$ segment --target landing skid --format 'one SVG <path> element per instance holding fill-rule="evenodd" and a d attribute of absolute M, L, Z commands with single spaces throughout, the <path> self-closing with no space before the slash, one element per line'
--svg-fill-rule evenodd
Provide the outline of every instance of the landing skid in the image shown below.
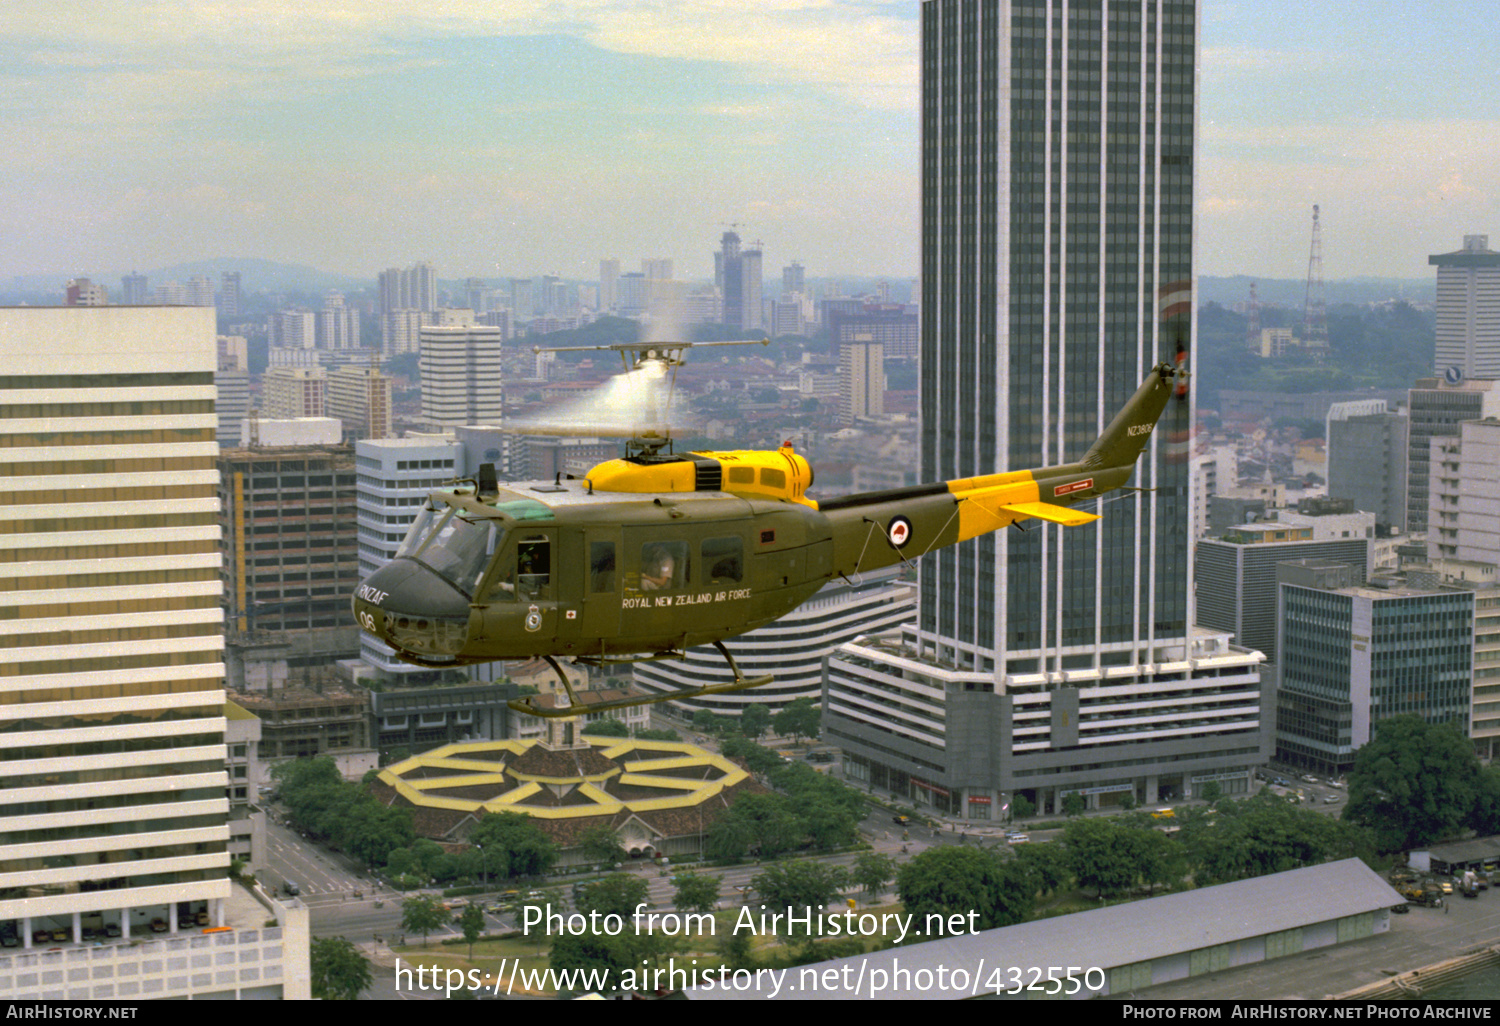
<path fill-rule="evenodd" d="M 535 695 L 511 700 L 506 705 L 516 712 L 550 719 L 571 717 L 674 700 L 695 698 L 704 695 L 731 693 L 768 684 L 774 678 L 768 675 L 752 678 L 744 677 L 733 658 L 721 642 L 715 641 L 714 645 L 726 660 L 734 675 L 734 680 L 725 684 L 708 685 L 698 688 L 645 697 L 613 699 L 584 704 L 580 702 L 560 664 L 551 655 L 542 657 L 558 675 L 568 699 L 568 705 L 552 708 L 543 708 L 534 704 Z"/>

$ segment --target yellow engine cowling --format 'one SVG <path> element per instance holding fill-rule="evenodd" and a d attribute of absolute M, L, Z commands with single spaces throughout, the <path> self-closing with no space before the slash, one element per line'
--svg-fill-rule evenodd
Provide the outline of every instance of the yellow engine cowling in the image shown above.
<path fill-rule="evenodd" d="M 698 491 L 720 491 L 747 497 L 778 499 L 814 506 L 804 495 L 814 479 L 811 465 L 787 443 L 776 451 L 748 450 L 721 452 L 695 452 L 684 455 L 652 455 L 607 461 L 592 468 L 585 478 L 596 492 L 662 493 Z"/>

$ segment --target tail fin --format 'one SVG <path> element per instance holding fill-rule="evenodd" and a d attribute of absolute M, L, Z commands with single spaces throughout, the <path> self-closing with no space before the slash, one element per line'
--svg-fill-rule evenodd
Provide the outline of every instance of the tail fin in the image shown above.
<path fill-rule="evenodd" d="M 1156 425 L 1173 393 L 1175 370 L 1170 364 L 1160 362 L 1087 452 L 1080 464 L 1086 468 L 1131 467 L 1147 444 Z"/>

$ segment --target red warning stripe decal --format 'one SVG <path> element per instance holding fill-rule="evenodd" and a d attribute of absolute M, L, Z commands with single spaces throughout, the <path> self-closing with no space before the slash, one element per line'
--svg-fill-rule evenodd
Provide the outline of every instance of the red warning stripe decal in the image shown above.
<path fill-rule="evenodd" d="M 1089 489 L 1093 487 L 1093 479 L 1085 479 L 1069 484 L 1061 485 L 1054 488 L 1054 498 L 1075 492 Z"/>

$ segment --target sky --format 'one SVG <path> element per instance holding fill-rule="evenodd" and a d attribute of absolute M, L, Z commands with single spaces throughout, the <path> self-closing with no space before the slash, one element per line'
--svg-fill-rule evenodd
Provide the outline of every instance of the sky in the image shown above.
<path fill-rule="evenodd" d="M 209 258 L 259 257 L 370 279 L 382 269 L 430 260 L 443 278 L 545 275 L 595 280 L 600 260 L 671 256 L 678 278 L 707 278 L 720 234 L 730 227 L 763 247 L 768 278 L 796 258 L 811 275 L 912 276 L 918 267 L 919 4 L 913 0 L 434 0 L 416 6 L 360 0 L 8 0 L 0 9 L 0 112 L 9 142 L 0 150 L 0 278 L 40 273 L 93 277 L 117 288 L 111 275 Z M 1464 234 L 1500 234 L 1500 76 L 1491 14 L 1471 2 L 1201 0 L 1198 274 L 1300 279 L 1307 275 L 1312 204 L 1320 204 L 1324 279 L 1431 276 L 1427 255 L 1459 249 Z"/>

